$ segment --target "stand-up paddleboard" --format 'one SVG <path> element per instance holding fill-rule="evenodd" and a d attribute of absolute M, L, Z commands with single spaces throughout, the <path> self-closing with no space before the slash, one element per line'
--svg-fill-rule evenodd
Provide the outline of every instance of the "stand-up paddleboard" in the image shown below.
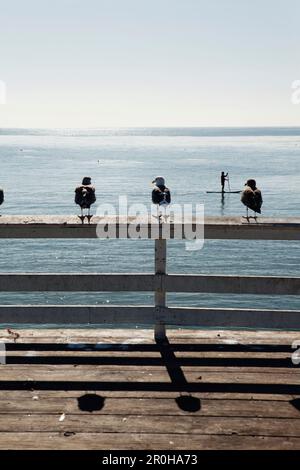
<path fill-rule="evenodd" d="M 226 193 L 230 193 L 237 194 L 243 192 L 240 190 L 238 191 L 206 191 L 206 193 L 222 194 Z"/>

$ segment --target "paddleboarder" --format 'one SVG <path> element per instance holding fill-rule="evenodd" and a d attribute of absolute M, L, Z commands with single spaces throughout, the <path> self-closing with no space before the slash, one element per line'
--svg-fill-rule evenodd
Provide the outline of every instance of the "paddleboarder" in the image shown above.
<path fill-rule="evenodd" d="M 4 201 L 4 192 L 2 188 L 0 188 L 0 206 Z"/>
<path fill-rule="evenodd" d="M 225 175 L 224 171 L 222 171 L 221 176 L 221 181 L 222 193 L 224 193 L 225 181 L 228 181 L 229 180 L 228 171 Z"/>

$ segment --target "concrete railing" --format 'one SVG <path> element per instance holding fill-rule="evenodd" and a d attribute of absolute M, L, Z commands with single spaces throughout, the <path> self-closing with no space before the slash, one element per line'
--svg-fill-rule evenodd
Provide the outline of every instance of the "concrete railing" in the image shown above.
<path fill-rule="evenodd" d="M 0 291 L 13 292 L 46 291 L 87 292 L 116 291 L 148 292 L 153 291 L 155 295 L 155 306 L 95 306 L 91 305 L 75 306 L 16 305 L 0 306 L 0 323 L 69 324 L 134 324 L 155 325 L 156 337 L 165 335 L 165 325 L 192 326 L 300 329 L 300 310 L 232 309 L 166 307 L 166 292 L 177 292 L 272 295 L 300 295 L 300 277 L 179 274 L 167 274 L 167 241 L 163 236 L 162 225 L 156 233 L 150 220 L 145 219 L 140 225 L 147 234 L 146 238 L 155 238 L 154 273 L 147 274 L 137 273 L 116 274 L 80 273 L 64 274 L 0 273 Z M 98 226 L 103 234 L 110 223 L 116 226 L 115 238 L 129 238 L 130 226 L 135 223 L 134 217 L 124 223 L 123 218 L 93 218 L 90 225 L 84 224 L 76 217 L 48 216 L 1 216 L 0 221 L 0 238 L 96 238 Z M 205 239 L 300 240 L 300 219 L 265 219 L 261 218 L 256 222 L 246 223 L 243 219 L 236 217 L 218 218 L 210 217 L 205 219 L 204 228 Z M 170 224 L 163 224 L 171 236 L 181 233 L 184 238 L 184 225 L 175 222 Z"/>

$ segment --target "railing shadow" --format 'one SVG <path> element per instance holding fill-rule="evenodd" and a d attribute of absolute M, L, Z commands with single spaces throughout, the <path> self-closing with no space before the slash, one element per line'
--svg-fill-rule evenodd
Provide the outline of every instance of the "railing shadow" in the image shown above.
<path fill-rule="evenodd" d="M 288 383 L 272 383 L 272 377 L 270 373 L 270 383 L 266 383 L 204 382 L 189 382 L 186 378 L 182 369 L 183 366 L 239 367 L 262 367 L 281 368 L 295 368 L 289 356 L 276 358 L 254 357 L 238 357 L 238 352 L 285 353 L 292 353 L 290 345 L 278 345 L 262 344 L 258 345 L 190 344 L 171 344 L 167 338 L 154 344 L 53 344 L 36 343 L 38 344 L 11 343 L 7 344 L 7 367 L 11 364 L 38 364 L 42 365 L 53 364 L 61 365 L 71 364 L 135 366 L 139 367 L 148 366 L 165 366 L 171 382 L 123 381 L 86 381 L 83 374 L 82 380 L 78 381 L 71 380 L 51 381 L 51 372 L 49 372 L 49 380 L 8 380 L 0 381 L 0 390 L 47 390 L 84 391 L 95 392 L 82 395 L 80 409 L 91 411 L 95 409 L 101 409 L 104 405 L 105 398 L 94 393 L 98 392 L 112 391 L 161 392 L 179 392 L 175 399 L 178 406 L 184 411 L 193 412 L 201 409 L 201 400 L 191 394 L 196 393 L 210 393 L 245 394 L 300 395 L 300 384 Z M 176 357 L 176 352 L 234 352 L 237 357 Z M 60 355 L 28 356 L 28 351 L 70 352 L 75 354 L 69 356 Z M 99 356 L 88 355 L 90 351 L 96 352 L 107 351 L 121 354 Z M 144 356 L 121 356 L 123 351 L 135 353 L 144 353 Z M 147 357 L 146 352 L 157 352 L 159 357 Z M 26 351 L 26 356 L 11 354 L 17 351 Z M 78 355 L 78 351 L 88 354 Z"/>
<path fill-rule="evenodd" d="M 72 343 L 67 344 L 47 343 L 7 343 L 6 348 L 6 364 L 67 365 L 106 365 L 135 366 L 166 366 L 168 370 L 177 369 L 183 366 L 230 367 L 243 367 L 296 368 L 291 359 L 292 350 L 290 345 L 279 345 L 261 344 L 249 345 L 199 344 L 195 345 L 187 343 L 170 343 L 166 337 L 166 343 L 158 342 L 154 344 L 110 344 L 106 343 L 100 344 Z M 177 357 L 176 352 L 207 352 L 224 353 L 233 352 L 237 355 L 241 353 L 266 353 L 287 353 L 285 357 L 212 357 Z M 151 357 L 136 355 L 124 356 L 120 355 L 104 356 L 89 355 L 88 352 L 105 352 L 105 351 L 114 353 L 118 352 L 143 353 L 160 353 L 160 357 Z M 50 355 L 34 356 L 35 352 L 65 352 L 74 353 L 71 355 Z M 27 351 L 26 356 L 8 354 L 16 351 Z M 32 356 L 29 355 L 32 350 Z"/>
<path fill-rule="evenodd" d="M 162 366 L 166 365 L 163 358 L 156 358 L 152 357 L 146 358 L 136 356 L 128 357 L 110 357 L 80 356 L 71 356 L 62 357 L 52 356 L 41 356 L 43 357 L 29 356 L 24 357 L 18 356 L 7 356 L 6 361 L 7 364 L 16 365 L 26 364 L 39 365 L 107 365 L 134 366 Z M 291 362 L 291 358 L 285 358 L 198 358 L 180 358 L 176 360 L 181 366 L 200 367 L 253 367 L 262 368 L 266 367 L 271 368 L 298 368 Z M 170 369 L 175 367 L 171 361 L 168 367 Z"/>
<path fill-rule="evenodd" d="M 112 343 L 42 343 L 26 343 L 10 342 L 6 344 L 6 351 L 20 351 L 24 350 L 47 351 L 104 351 L 108 350 L 113 352 L 124 351 L 135 352 L 133 351 L 144 352 L 151 352 L 159 350 L 159 343 L 153 344 L 131 344 L 124 343 L 120 344 Z M 172 351 L 201 352 L 219 351 L 230 352 L 291 352 L 291 344 L 281 344 L 277 345 L 271 344 L 258 343 L 252 344 L 243 344 L 205 343 L 201 344 L 181 343 L 169 343 L 169 347 Z"/>
<path fill-rule="evenodd" d="M 0 381 L 0 390 L 44 390 L 42 391 L 51 390 L 56 391 L 60 390 L 69 391 L 78 391 L 82 390 L 97 391 L 134 391 L 138 392 L 142 391 L 157 392 L 178 392 L 201 393 L 224 393 L 267 394 L 278 395 L 282 394 L 293 395 L 300 395 L 300 385 L 296 384 L 284 384 L 272 383 L 268 384 L 238 383 L 229 382 L 215 383 L 207 383 L 203 382 L 199 383 L 177 384 L 162 382 L 124 382 L 120 381 L 116 382 L 106 381 L 87 381 L 83 379 L 82 381 L 44 381 L 32 380 L 28 381 L 20 380 L 6 380 Z"/>

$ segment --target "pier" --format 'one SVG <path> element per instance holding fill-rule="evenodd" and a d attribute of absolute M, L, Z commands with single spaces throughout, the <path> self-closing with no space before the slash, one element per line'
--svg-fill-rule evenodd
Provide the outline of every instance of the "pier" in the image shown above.
<path fill-rule="evenodd" d="M 150 219 L 140 222 L 140 231 L 154 242 L 153 272 L 147 273 L 0 273 L 0 288 L 1 292 L 35 292 L 39 291 L 66 292 L 153 292 L 153 305 L 99 305 L 0 305 L 0 323 L 7 326 L 0 331 L 0 339 L 6 348 L 6 364 L 0 365 L 0 449 L 249 449 L 300 449 L 300 377 L 296 351 L 300 344 L 300 310 L 255 309 L 168 307 L 166 293 L 171 292 L 277 295 L 300 295 L 300 277 L 227 275 L 171 274 L 167 272 L 168 243 L 159 227 L 157 238 L 153 239 L 153 229 Z M 92 218 L 90 226 L 71 216 L 0 216 L 0 239 L 51 238 L 97 238 L 97 226 L 104 233 L 108 225 L 116 225 L 115 238 L 127 238 L 133 219 L 125 222 L 121 217 Z M 259 218 L 257 223 L 247 223 L 240 217 L 207 217 L 203 226 L 205 239 L 289 240 L 300 241 L 300 218 L 278 219 Z M 168 226 L 170 239 L 184 233 L 184 226 L 172 221 Z M 44 324 L 53 325 L 48 329 L 34 328 Z M 68 328 L 58 328 L 59 324 L 68 324 Z M 143 324 L 143 329 L 133 328 L 137 324 Z"/>

